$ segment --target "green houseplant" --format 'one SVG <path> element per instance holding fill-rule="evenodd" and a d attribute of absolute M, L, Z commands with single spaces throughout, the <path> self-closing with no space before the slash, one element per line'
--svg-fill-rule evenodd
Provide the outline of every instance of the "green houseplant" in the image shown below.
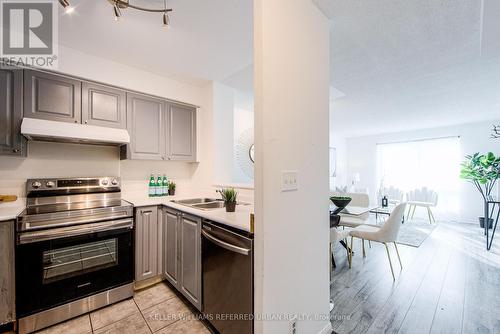
<path fill-rule="evenodd" d="M 176 185 L 174 182 L 170 181 L 168 183 L 168 194 L 169 196 L 173 196 L 175 195 Z"/>
<path fill-rule="evenodd" d="M 475 153 L 475 154 L 466 156 L 466 160 L 462 163 L 462 167 L 460 177 L 474 184 L 477 189 L 485 201 L 490 196 L 500 176 L 500 156 L 496 156 L 491 152 L 486 154 Z M 484 227 L 484 217 L 479 217 L 480 223 Z M 492 222 L 489 220 L 488 225 Z"/>
<path fill-rule="evenodd" d="M 228 189 L 223 189 L 219 191 L 225 203 L 226 211 L 229 212 L 235 212 L 238 192 L 233 188 L 226 188 Z"/>

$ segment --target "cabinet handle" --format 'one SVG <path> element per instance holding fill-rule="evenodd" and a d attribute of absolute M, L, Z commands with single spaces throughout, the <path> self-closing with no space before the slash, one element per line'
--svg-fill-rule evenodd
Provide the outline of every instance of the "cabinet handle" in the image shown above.
<path fill-rule="evenodd" d="M 87 119 L 84 123 L 87 124 L 88 124 L 88 123 Z"/>
<path fill-rule="evenodd" d="M 147 210 L 145 211 L 141 211 L 141 214 L 152 213 L 152 210 Z"/>
<path fill-rule="evenodd" d="M 78 123 L 77 119 L 76 121 L 75 119 L 74 123 Z"/>
<path fill-rule="evenodd" d="M 13 149 L 12 151 L 15 153 L 19 153 L 21 151 L 18 149 Z"/>

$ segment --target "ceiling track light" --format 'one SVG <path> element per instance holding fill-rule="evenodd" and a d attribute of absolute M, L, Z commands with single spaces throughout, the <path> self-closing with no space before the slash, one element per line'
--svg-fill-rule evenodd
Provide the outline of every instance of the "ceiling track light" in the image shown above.
<path fill-rule="evenodd" d="M 70 13 L 73 12 L 74 8 L 70 5 L 69 0 L 59 0 L 60 5 L 63 7 L 66 13 Z"/>
<path fill-rule="evenodd" d="M 164 0 L 165 12 L 163 14 L 163 26 L 166 28 L 170 28 L 170 18 L 167 9 L 167 0 Z"/>
<path fill-rule="evenodd" d="M 122 16 L 121 11 L 123 9 L 133 9 L 141 11 L 149 12 L 154 13 L 163 13 L 162 21 L 164 27 L 170 27 L 170 21 L 169 12 L 172 12 L 173 10 L 167 7 L 166 0 L 164 0 L 164 4 L 165 4 L 164 8 L 159 9 L 151 8 L 147 8 L 134 5 L 130 3 L 130 0 L 108 0 L 113 7 L 114 17 L 115 15 L 115 20 L 119 20 Z M 60 2 L 63 1 L 67 2 L 69 0 L 59 0 Z"/>
<path fill-rule="evenodd" d="M 115 20 L 118 21 L 121 17 L 122 16 L 121 11 L 117 3 L 115 3 L 113 7 L 113 11 Z"/>

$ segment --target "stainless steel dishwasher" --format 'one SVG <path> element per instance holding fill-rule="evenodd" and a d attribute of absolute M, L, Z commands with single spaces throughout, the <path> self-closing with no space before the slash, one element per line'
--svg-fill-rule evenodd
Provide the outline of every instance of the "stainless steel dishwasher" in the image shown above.
<path fill-rule="evenodd" d="M 241 233 L 221 227 L 208 221 L 203 221 L 202 230 L 202 269 L 203 275 L 202 279 L 203 291 L 203 313 L 207 320 L 217 329 L 220 334 L 253 334 L 253 235 Z"/>

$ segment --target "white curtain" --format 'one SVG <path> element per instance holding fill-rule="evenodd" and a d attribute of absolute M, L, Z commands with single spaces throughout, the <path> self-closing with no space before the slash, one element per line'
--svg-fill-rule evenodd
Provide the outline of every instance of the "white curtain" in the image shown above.
<path fill-rule="evenodd" d="M 459 175 L 461 159 L 460 152 L 460 137 L 448 137 L 395 143 L 377 144 L 377 175 L 378 185 L 386 187 L 393 186 L 407 192 L 417 188 L 426 187 L 437 192 L 439 197 L 436 211 L 442 215 L 455 216 L 459 213 L 459 201 L 458 190 L 461 181 Z"/>

